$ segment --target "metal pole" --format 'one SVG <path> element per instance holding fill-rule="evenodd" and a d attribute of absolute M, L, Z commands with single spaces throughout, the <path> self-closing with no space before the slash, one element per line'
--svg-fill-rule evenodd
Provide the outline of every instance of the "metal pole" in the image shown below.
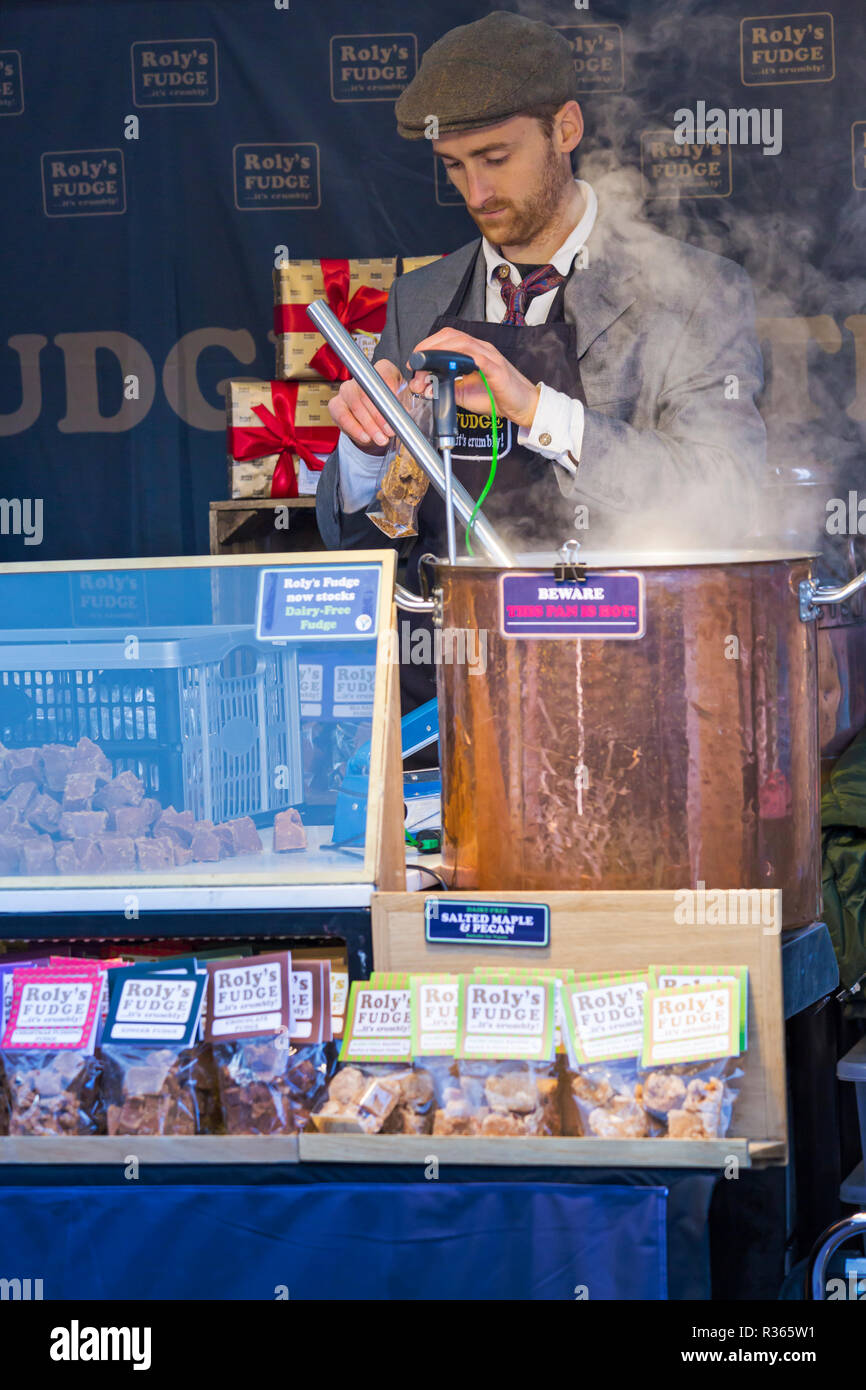
<path fill-rule="evenodd" d="M 451 445 L 440 444 L 441 453 L 444 469 L 447 548 L 449 564 L 456 565 L 456 543 L 454 509 L 454 483 L 451 458 Z"/>
<path fill-rule="evenodd" d="M 372 366 L 332 311 L 326 301 L 319 300 L 308 304 L 307 315 L 387 421 L 405 444 L 442 497 L 446 497 L 446 509 L 453 529 L 453 512 L 457 513 L 464 527 L 468 526 L 474 507 L 474 501 L 459 481 L 452 478 L 453 511 L 447 504 L 447 476 L 439 455 Z M 513 555 L 480 511 L 474 522 L 472 534 L 489 559 L 501 567 L 513 568 L 516 563 Z M 454 560 L 449 550 L 449 561 L 453 564 Z"/>

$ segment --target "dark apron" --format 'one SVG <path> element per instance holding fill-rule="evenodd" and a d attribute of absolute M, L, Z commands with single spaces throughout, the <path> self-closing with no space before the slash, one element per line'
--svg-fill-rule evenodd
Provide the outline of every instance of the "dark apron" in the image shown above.
<path fill-rule="evenodd" d="M 495 479 L 482 510 L 493 526 L 500 526 L 512 549 L 544 548 L 540 540 L 563 542 L 572 532 L 573 504 L 563 497 L 556 479 L 554 463 L 517 443 L 518 427 L 506 419 L 498 421 L 499 453 Z M 586 403 L 578 362 L 576 326 L 563 320 L 564 281 L 558 290 L 545 323 L 538 325 L 504 325 L 460 318 L 482 248 L 480 244 L 445 312 L 437 316 L 427 336 L 449 327 L 491 344 L 523 375 Z M 475 501 L 486 483 L 492 459 L 490 414 L 475 416 L 458 407 L 458 442 L 452 453 L 453 472 Z M 423 554 L 446 555 L 445 502 L 431 485 L 418 510 L 418 537 L 408 557 L 406 586 L 419 591 L 418 564 Z M 434 666 L 402 664 L 401 675 L 405 711 L 435 696 Z M 467 554 L 464 528 L 457 520 L 458 554 Z M 422 617 L 411 615 L 412 630 L 429 625 Z M 472 544 L 476 555 L 482 554 L 477 540 Z"/>

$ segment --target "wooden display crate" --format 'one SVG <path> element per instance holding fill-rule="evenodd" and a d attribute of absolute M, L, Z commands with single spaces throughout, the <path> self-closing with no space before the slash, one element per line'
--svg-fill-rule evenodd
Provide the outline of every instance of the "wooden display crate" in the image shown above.
<path fill-rule="evenodd" d="M 743 1060 L 731 1137 L 701 1141 L 658 1139 L 536 1138 L 330 1135 L 302 1134 L 299 1139 L 300 1161 L 426 1164 L 433 1157 L 446 1164 L 483 1164 L 726 1168 L 734 1158 L 741 1167 L 783 1163 L 787 1161 L 787 1131 L 783 1009 L 780 935 L 761 925 L 680 925 L 676 919 L 677 899 L 672 891 L 635 892 L 487 893 L 466 891 L 458 894 L 378 893 L 373 898 L 373 942 L 376 970 L 471 972 L 476 965 L 569 966 L 584 972 L 640 969 L 652 963 L 721 966 L 747 965 L 749 972 L 748 1051 Z M 550 908 L 550 946 L 545 948 L 432 945 L 425 941 L 424 904 L 427 896 L 484 902 L 546 902 Z M 781 904 L 777 893 L 773 920 L 781 922 Z"/>
<path fill-rule="evenodd" d="M 288 499 L 254 498 L 239 498 L 223 501 L 211 501 L 209 511 L 209 542 L 211 555 L 277 553 L 326 549 L 317 528 L 314 495 Z M 276 508 L 288 508 L 289 526 L 281 529 L 275 527 Z"/>

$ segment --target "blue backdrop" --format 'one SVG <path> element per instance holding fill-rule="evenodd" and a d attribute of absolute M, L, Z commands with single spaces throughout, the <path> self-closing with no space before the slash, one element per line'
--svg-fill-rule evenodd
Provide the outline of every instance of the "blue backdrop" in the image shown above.
<path fill-rule="evenodd" d="M 231 376 L 272 377 L 271 273 L 278 246 L 292 258 L 436 253 L 455 248 L 475 234 L 474 224 L 437 175 L 428 142 L 403 142 L 396 134 L 392 105 L 425 50 L 446 28 L 481 17 L 495 6 L 452 0 L 426 5 L 338 0 L 170 0 L 147 4 L 115 0 L 4 0 L 0 22 L 0 177 L 3 191 L 0 362 L 0 499 L 43 499 L 43 544 L 27 546 L 10 509 L 0 510 L 0 560 L 204 552 L 209 500 L 226 496 L 222 383 Z M 561 26 L 573 44 L 588 130 L 579 170 L 591 178 L 615 167 L 633 171 L 649 218 L 676 234 L 730 255 L 747 266 L 757 286 L 769 380 L 765 406 L 773 427 L 773 456 L 782 474 L 813 467 L 829 479 L 821 497 L 862 480 L 866 384 L 866 309 L 862 263 L 866 185 L 866 103 L 862 79 L 866 10 L 862 0 L 836 0 L 813 14 L 774 0 L 774 19 L 755 17 L 747 0 L 593 0 L 593 4 L 526 1 L 510 7 Z M 660 145 L 659 129 L 671 131 L 674 111 L 700 102 L 782 113 L 782 152 L 767 156 L 755 145 L 717 149 Z"/>

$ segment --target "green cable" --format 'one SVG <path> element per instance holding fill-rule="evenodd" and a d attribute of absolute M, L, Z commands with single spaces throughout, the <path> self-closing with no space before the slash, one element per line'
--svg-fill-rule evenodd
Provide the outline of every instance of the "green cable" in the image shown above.
<path fill-rule="evenodd" d="M 474 553 L 471 545 L 470 534 L 477 515 L 494 482 L 498 459 L 498 427 L 495 403 L 492 391 L 483 372 L 478 368 L 478 372 L 489 395 L 491 408 L 492 459 L 488 478 L 482 491 L 476 502 L 466 530 L 466 543 L 468 554 L 474 557 Z"/>

